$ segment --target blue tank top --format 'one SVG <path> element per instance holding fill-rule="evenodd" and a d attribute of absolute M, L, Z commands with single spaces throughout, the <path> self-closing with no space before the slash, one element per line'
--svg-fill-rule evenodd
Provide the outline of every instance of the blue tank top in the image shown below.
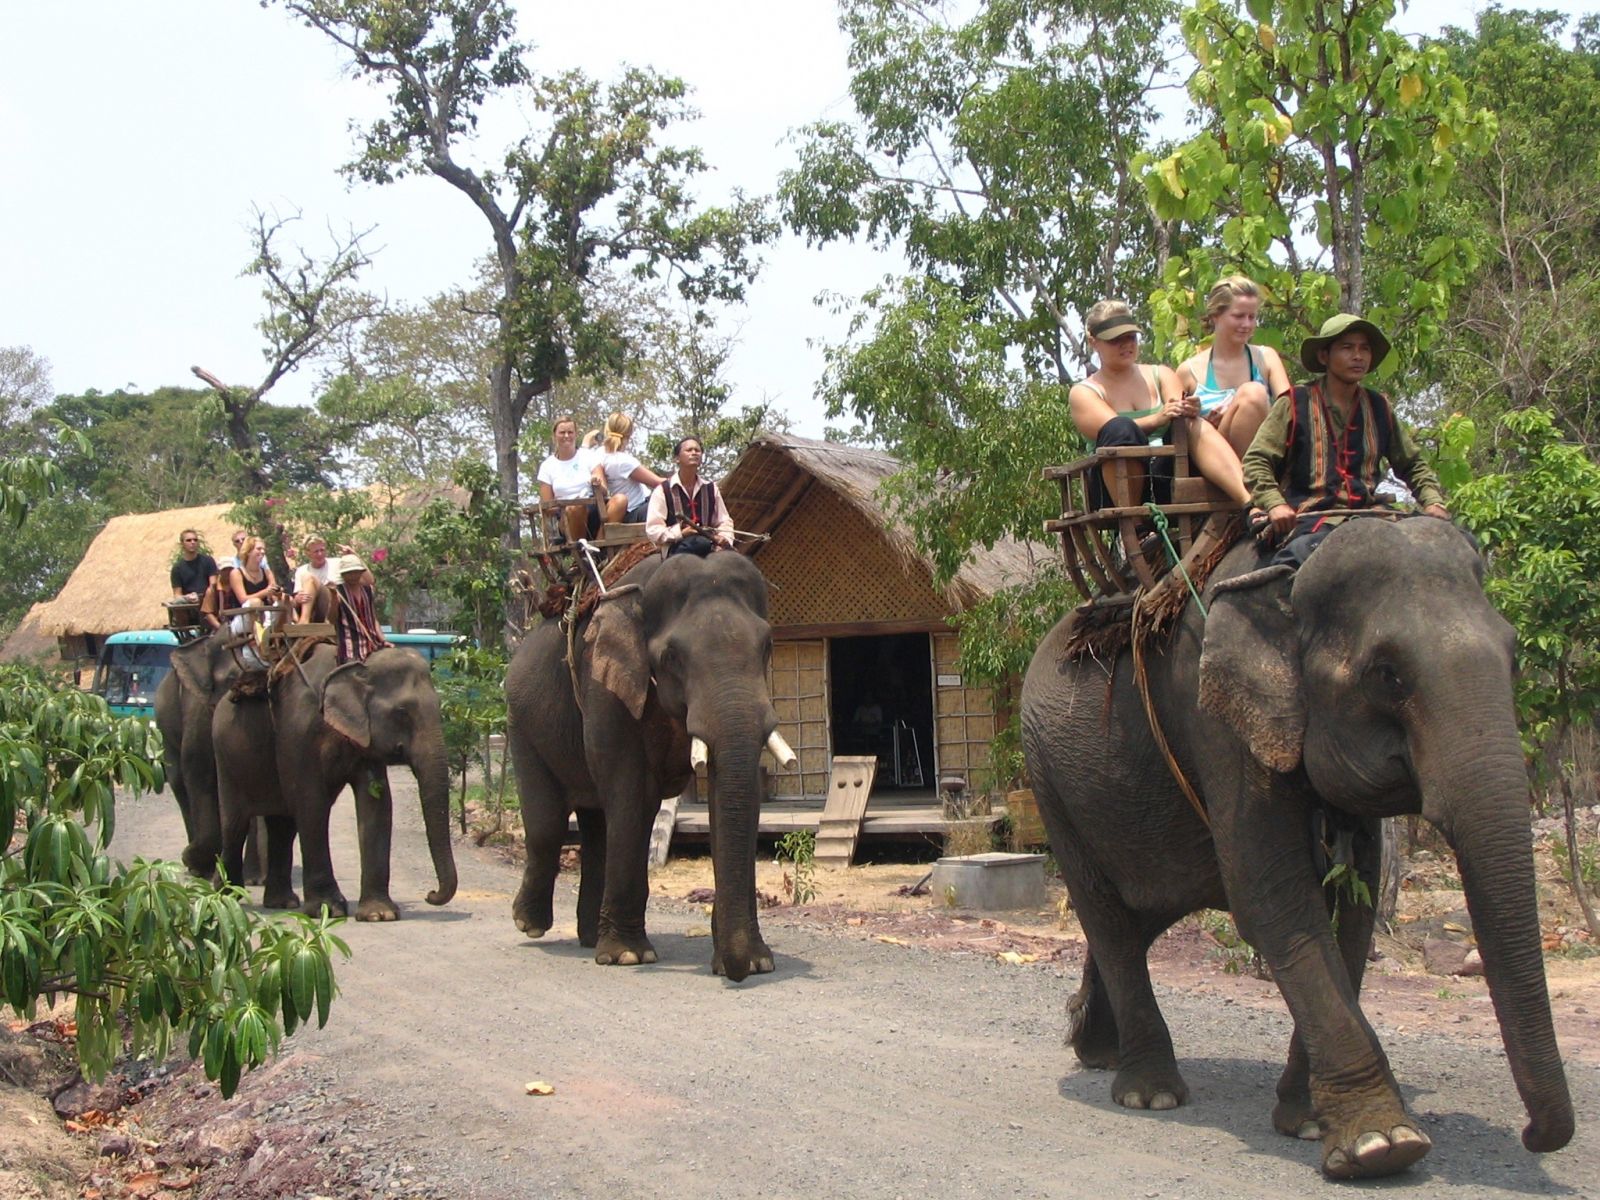
<path fill-rule="evenodd" d="M 1213 354 L 1208 351 L 1206 377 L 1203 384 L 1194 393 L 1196 399 L 1199 404 L 1201 416 L 1205 416 L 1229 403 L 1238 388 L 1220 388 L 1216 383 L 1214 375 Z M 1245 349 L 1249 370 L 1249 382 L 1259 382 L 1261 377 L 1257 369 L 1255 356 L 1251 347 L 1247 345 Z"/>

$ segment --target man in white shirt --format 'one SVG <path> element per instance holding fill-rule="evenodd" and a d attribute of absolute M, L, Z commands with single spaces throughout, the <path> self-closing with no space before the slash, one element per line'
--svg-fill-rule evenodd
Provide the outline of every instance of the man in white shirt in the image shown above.
<path fill-rule="evenodd" d="M 332 581 L 334 564 L 328 559 L 326 540 L 314 535 L 304 546 L 309 560 L 297 568 L 294 576 L 292 601 L 295 606 L 296 622 L 310 621 L 318 592 Z"/>

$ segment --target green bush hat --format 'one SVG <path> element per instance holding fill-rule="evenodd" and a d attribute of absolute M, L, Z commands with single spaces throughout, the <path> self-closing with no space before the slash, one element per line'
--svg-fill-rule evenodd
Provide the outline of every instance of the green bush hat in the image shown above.
<path fill-rule="evenodd" d="M 1391 348 L 1389 339 L 1375 324 L 1354 314 L 1339 313 L 1324 322 L 1317 336 L 1308 338 L 1303 341 L 1300 354 L 1302 364 L 1313 376 L 1325 373 L 1326 368 L 1317 355 L 1340 336 L 1353 329 L 1359 329 L 1367 333 L 1373 348 L 1373 358 L 1370 369 L 1374 372 L 1387 356 Z"/>

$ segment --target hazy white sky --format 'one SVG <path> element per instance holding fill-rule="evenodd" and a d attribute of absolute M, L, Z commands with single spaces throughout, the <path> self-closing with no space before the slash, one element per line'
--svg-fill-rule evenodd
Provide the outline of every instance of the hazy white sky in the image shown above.
<path fill-rule="evenodd" d="M 385 186 L 347 185 L 336 169 L 353 154 L 348 122 L 380 112 L 380 93 L 341 74 L 342 57 L 323 36 L 252 0 L 0 0 L 0 298 L 0 345 L 27 345 L 50 360 L 57 392 L 190 385 L 196 362 L 232 383 L 256 382 L 261 373 L 258 286 L 238 273 L 248 258 L 251 205 L 305 214 L 294 235 L 312 251 L 327 247 L 326 227 L 377 226 L 367 244 L 380 252 L 361 282 L 396 301 L 415 302 L 469 278 L 473 261 L 489 246 L 486 224 L 457 191 L 429 176 Z M 575 66 L 607 78 L 623 63 L 651 65 L 689 80 L 704 118 L 675 137 L 702 147 L 715 170 L 704 190 L 714 200 L 734 187 L 766 194 L 790 159 L 788 132 L 821 117 L 849 117 L 845 47 L 829 0 L 782 4 L 745 0 L 594 0 L 582 5 L 522 4 L 522 37 L 535 43 L 535 69 Z M 824 417 L 812 394 L 822 356 L 810 343 L 841 338 L 843 323 L 812 302 L 821 290 L 858 294 L 897 264 L 858 247 L 814 252 L 791 237 L 768 254 L 768 268 L 750 296 L 730 374 L 743 403 L 769 398 L 793 416 L 797 432 L 820 436 Z M 1402 20 L 1408 32 L 1471 23 L 1477 4 L 1422 0 Z M 275 401 L 309 401 L 315 373 L 305 370 L 276 389 Z M 505 126 L 486 130 L 482 145 L 491 156 L 511 134 Z M 1543 1 L 1528 6 L 1580 12 L 1593 5 Z"/>

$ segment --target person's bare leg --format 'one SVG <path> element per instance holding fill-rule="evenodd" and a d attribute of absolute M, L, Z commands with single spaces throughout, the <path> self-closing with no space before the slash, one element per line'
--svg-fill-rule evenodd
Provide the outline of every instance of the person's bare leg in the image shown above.
<path fill-rule="evenodd" d="M 615 494 L 608 497 L 606 504 L 604 518 L 607 523 L 622 523 L 626 515 L 626 496 L 619 494 Z"/>
<path fill-rule="evenodd" d="M 563 518 L 569 541 L 574 542 L 587 536 L 588 528 L 588 507 L 579 505 L 573 505 L 563 509 Z"/>
<path fill-rule="evenodd" d="M 1269 411 L 1270 401 L 1264 384 L 1253 381 L 1240 386 L 1216 426 L 1240 458 L 1246 452 Z"/>
<path fill-rule="evenodd" d="M 1242 507 L 1250 503 L 1250 494 L 1245 485 L 1240 459 L 1224 436 L 1207 422 L 1197 418 L 1189 418 L 1191 455 L 1202 476 L 1219 488 Z"/>

